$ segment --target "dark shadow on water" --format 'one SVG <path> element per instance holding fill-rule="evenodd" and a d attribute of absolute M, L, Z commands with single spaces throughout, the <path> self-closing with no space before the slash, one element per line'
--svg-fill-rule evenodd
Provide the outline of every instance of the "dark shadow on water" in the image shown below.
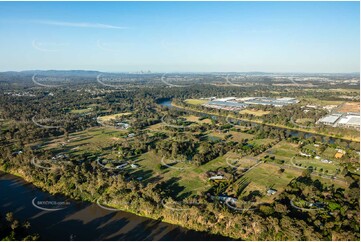
<path fill-rule="evenodd" d="M 95 204 L 72 200 L 60 195 L 51 195 L 27 183 L 18 177 L 0 172 L 0 211 L 2 216 L 8 212 L 13 212 L 15 218 L 23 221 L 28 220 L 31 224 L 30 233 L 37 233 L 41 236 L 41 240 L 148 240 L 228 240 L 228 238 L 195 231 L 187 230 L 183 228 L 156 220 L 140 217 L 126 212 L 118 211 L 110 211 L 102 208 Z M 67 201 L 70 203 L 62 210 L 49 212 L 38 209 L 32 205 L 32 201 L 35 197 L 39 201 Z M 179 186 L 175 178 L 163 184 L 170 193 L 178 193 L 184 189 L 184 187 Z"/>

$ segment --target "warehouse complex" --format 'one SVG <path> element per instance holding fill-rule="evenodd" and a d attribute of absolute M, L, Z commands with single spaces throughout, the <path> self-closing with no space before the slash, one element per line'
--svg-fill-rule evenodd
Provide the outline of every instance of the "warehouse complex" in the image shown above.
<path fill-rule="evenodd" d="M 297 99 L 293 98 L 283 97 L 285 98 L 280 98 L 258 97 L 249 97 L 241 98 L 231 97 L 227 97 L 225 98 L 221 98 L 217 99 L 213 98 L 207 103 L 202 106 L 213 108 L 228 110 L 232 110 L 234 111 L 243 109 L 250 105 L 269 105 L 277 107 L 280 107 L 291 104 L 295 104 L 299 102 Z"/>
<path fill-rule="evenodd" d="M 246 97 L 240 98 L 234 97 L 230 97 L 220 98 L 213 97 L 209 98 L 203 98 L 210 100 L 206 103 L 202 105 L 210 108 L 232 111 L 237 111 L 248 108 L 248 106 L 253 105 L 269 105 L 275 107 L 282 107 L 287 105 L 296 104 L 300 101 L 296 99 L 288 97 L 279 98 L 261 97 Z M 356 107 L 348 112 L 342 112 L 342 110 L 335 112 L 336 104 L 334 108 L 333 106 L 329 111 L 333 112 L 323 117 L 316 122 L 316 124 L 328 125 L 328 126 L 360 129 L 360 113 L 355 111 L 358 109 Z M 315 106 L 309 106 L 312 107 L 317 107 Z"/>
<path fill-rule="evenodd" d="M 338 127 L 353 128 L 360 129 L 360 114 L 358 113 L 334 113 L 326 116 L 320 119 L 315 123 L 317 124 L 321 124 L 328 125 L 334 127 Z"/>

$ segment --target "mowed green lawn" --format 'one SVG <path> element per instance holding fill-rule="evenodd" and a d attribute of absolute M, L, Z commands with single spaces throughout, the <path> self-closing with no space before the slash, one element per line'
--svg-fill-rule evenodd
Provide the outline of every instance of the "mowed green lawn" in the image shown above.
<path fill-rule="evenodd" d="M 298 177 L 302 174 L 302 170 L 287 168 L 282 172 L 280 171 L 280 167 L 274 164 L 270 163 L 264 163 L 255 167 L 245 174 L 241 179 L 245 180 L 250 182 L 248 186 L 247 186 L 241 195 L 246 196 L 251 192 L 258 191 L 264 196 L 258 199 L 258 202 L 270 202 L 274 200 L 285 188 L 293 179 Z M 278 190 L 275 195 L 267 196 L 267 190 L 270 188 Z"/>
<path fill-rule="evenodd" d="M 296 144 L 291 143 L 286 141 L 281 141 L 270 149 L 269 155 L 271 156 L 275 156 L 276 160 L 277 159 L 288 161 L 294 156 L 299 153 L 299 151 Z"/>

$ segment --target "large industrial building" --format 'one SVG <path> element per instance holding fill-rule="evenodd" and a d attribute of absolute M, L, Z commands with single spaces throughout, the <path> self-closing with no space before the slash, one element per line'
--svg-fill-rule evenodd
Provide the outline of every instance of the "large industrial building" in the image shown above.
<path fill-rule="evenodd" d="M 360 126 L 360 116 L 352 115 L 346 115 L 346 116 L 341 118 L 338 122 L 337 125 L 340 127 L 355 128 L 359 128 Z"/>
<path fill-rule="evenodd" d="M 318 124 L 322 124 L 337 127 L 353 128 L 360 129 L 360 114 L 358 113 L 334 113 L 326 116 L 320 119 L 315 123 Z"/>
<path fill-rule="evenodd" d="M 255 98 L 244 101 L 244 103 L 252 105 L 271 105 L 276 107 L 280 107 L 291 104 L 295 104 L 299 102 L 297 99 L 293 98 L 283 97 L 285 98 L 280 98 L 274 99 L 276 98 L 260 97 L 255 97 Z"/>
<path fill-rule="evenodd" d="M 323 117 L 316 122 L 316 124 L 317 124 L 321 123 L 319 124 L 329 125 L 333 126 L 336 122 L 338 120 L 339 120 L 342 115 L 343 114 L 330 114 L 328 115 L 324 117 Z"/>
<path fill-rule="evenodd" d="M 205 104 L 204 105 L 204 106 L 212 108 L 228 110 L 240 110 L 245 108 L 250 105 L 268 105 L 277 107 L 281 107 L 285 105 L 294 104 L 298 103 L 300 101 L 296 100 L 298 99 L 285 97 L 284 98 L 280 98 L 258 97 L 247 97 L 243 98 L 229 97 L 225 97 L 227 98 L 223 98 L 215 99 Z"/>

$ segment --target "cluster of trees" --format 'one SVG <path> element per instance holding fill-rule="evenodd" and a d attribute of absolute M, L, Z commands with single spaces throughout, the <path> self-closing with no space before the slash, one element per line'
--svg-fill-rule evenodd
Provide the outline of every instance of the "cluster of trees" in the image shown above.
<path fill-rule="evenodd" d="M 225 154 L 226 152 L 230 150 L 229 146 L 219 142 L 199 142 L 189 141 L 165 140 L 157 142 L 155 149 L 155 152 L 161 156 L 170 157 L 176 159 L 187 160 L 191 160 L 197 165 L 201 165 L 207 163 L 207 162 Z"/>
<path fill-rule="evenodd" d="M 318 180 L 312 180 L 307 172 L 305 175 L 294 180 L 289 184 L 285 192 L 281 194 L 276 202 L 289 202 L 292 200 L 306 201 L 310 203 L 318 203 L 323 205 L 321 209 L 315 211 L 307 212 L 300 210 L 294 210 L 292 216 L 299 218 L 312 225 L 317 233 L 330 240 L 353 240 L 359 237 L 359 223 L 360 219 L 359 206 L 360 205 L 359 201 L 360 191 L 359 176 L 349 173 L 345 175 L 350 179 L 350 184 L 347 190 L 336 186 L 334 184 L 330 185 L 323 184 Z"/>
<path fill-rule="evenodd" d="M 15 218 L 13 212 L 9 212 L 4 215 L 5 214 L 0 214 L 0 240 L 5 241 L 19 241 L 23 240 L 28 241 L 32 241 L 39 240 L 39 237 L 40 238 L 38 234 L 32 234 L 29 232 L 30 226 L 31 228 L 30 222 L 26 221 L 22 222 L 18 220 Z"/>

